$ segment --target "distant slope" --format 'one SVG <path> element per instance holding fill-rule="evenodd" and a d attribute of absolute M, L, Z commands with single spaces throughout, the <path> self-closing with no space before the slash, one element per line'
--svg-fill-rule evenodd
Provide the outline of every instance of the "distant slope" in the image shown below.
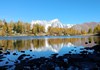
<path fill-rule="evenodd" d="M 97 24 L 100 24 L 100 23 L 95 22 L 91 22 L 89 23 L 77 24 L 73 26 L 72 27 L 72 28 L 80 31 L 83 30 L 88 31 L 89 27 L 90 28 L 93 30 L 95 26 L 99 25 Z"/>

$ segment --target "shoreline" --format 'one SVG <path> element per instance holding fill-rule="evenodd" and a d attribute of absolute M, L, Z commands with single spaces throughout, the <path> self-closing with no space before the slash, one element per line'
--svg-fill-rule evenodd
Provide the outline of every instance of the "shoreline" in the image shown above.
<path fill-rule="evenodd" d="M 35 35 L 33 34 L 29 35 L 22 34 L 18 35 L 13 35 L 1 36 L 0 34 L 0 37 L 13 37 L 20 36 L 18 37 L 30 36 L 35 36 L 33 37 L 42 36 L 55 36 L 53 37 L 60 36 L 100 36 L 99 34 L 89 34 L 77 35 Z"/>
<path fill-rule="evenodd" d="M 93 35 L 84 35 L 86 36 L 82 35 L 84 36 L 80 35 L 77 35 L 73 36 L 0 36 L 0 40 L 27 40 L 40 39 L 54 39 L 52 38 L 56 39 L 60 38 L 59 39 L 61 38 L 62 39 L 66 38 L 64 39 L 71 38 L 84 38 L 93 37 Z M 100 37 L 100 36 L 96 36 L 96 37 Z"/>

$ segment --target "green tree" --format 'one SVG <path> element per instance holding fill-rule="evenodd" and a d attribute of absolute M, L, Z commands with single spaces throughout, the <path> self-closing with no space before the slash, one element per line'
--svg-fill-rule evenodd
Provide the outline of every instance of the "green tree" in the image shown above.
<path fill-rule="evenodd" d="M 32 31 L 32 33 L 36 35 L 38 30 L 37 31 L 37 27 L 35 26 L 33 26 Z"/>
<path fill-rule="evenodd" d="M 16 33 L 17 33 L 17 23 L 14 23 L 13 28 L 13 32 Z"/>
<path fill-rule="evenodd" d="M 38 24 L 34 24 L 32 29 L 32 33 L 36 35 L 36 34 L 40 33 L 44 33 L 45 31 L 45 30 L 44 26 Z"/>
<path fill-rule="evenodd" d="M 45 31 L 45 30 L 44 26 L 40 25 L 39 24 L 38 30 L 39 28 L 39 33 L 44 33 Z"/>
<path fill-rule="evenodd" d="M 25 25 L 25 33 L 28 33 L 29 35 L 30 31 L 30 25 L 31 24 L 27 23 Z"/>
<path fill-rule="evenodd" d="M 81 34 L 86 34 L 88 33 L 84 30 L 81 30 Z"/>
<path fill-rule="evenodd" d="M 19 22 L 18 20 L 16 28 L 16 32 L 22 34 L 23 32 L 23 24 L 20 20 Z"/>
<path fill-rule="evenodd" d="M 89 34 L 93 33 L 91 28 L 89 28 L 88 32 Z"/>
<path fill-rule="evenodd" d="M 0 28 L 2 28 L 3 24 L 2 20 L 0 20 Z"/>
<path fill-rule="evenodd" d="M 95 34 L 96 33 L 100 33 L 100 24 L 99 24 L 94 28 L 93 33 Z"/>
<path fill-rule="evenodd" d="M 8 25 L 6 21 L 4 19 L 2 29 L 3 33 L 2 31 L 3 35 L 8 35 Z"/>

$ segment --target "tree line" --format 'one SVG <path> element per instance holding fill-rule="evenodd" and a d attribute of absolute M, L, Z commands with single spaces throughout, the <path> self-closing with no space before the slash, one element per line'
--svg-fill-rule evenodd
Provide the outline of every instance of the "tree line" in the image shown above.
<path fill-rule="evenodd" d="M 59 35 L 74 35 L 89 34 L 95 34 L 100 33 L 100 24 L 99 24 L 93 29 L 89 28 L 88 31 L 82 30 L 81 31 L 71 28 L 65 28 L 53 27 L 49 26 L 51 27 L 48 27 L 48 29 L 46 33 L 45 28 L 43 25 L 36 24 L 35 23 L 32 27 L 30 23 L 20 21 L 16 22 L 11 21 L 10 23 L 9 21 L 9 23 L 4 20 L 2 20 L 4 21 L 0 20 L 0 36 L 6 36 L 21 35 L 30 35 L 34 36 L 39 35 L 56 35 L 54 36 Z"/>

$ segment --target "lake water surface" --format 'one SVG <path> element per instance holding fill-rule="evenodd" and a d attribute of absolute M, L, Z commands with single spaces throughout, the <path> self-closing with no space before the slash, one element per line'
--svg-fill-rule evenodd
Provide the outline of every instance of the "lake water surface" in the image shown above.
<path fill-rule="evenodd" d="M 33 58 L 46 57 L 50 57 L 51 53 L 52 54 L 58 53 L 58 56 L 60 56 L 64 54 L 80 54 L 80 53 L 82 50 L 83 49 L 87 47 L 92 47 L 96 45 L 100 44 L 100 37 L 96 36 L 35 36 L 37 37 L 31 36 L 21 36 L 23 37 L 19 36 L 21 37 L 17 36 L 19 37 L 0 37 L 0 48 L 2 48 L 1 51 L 4 52 L 0 54 L 0 56 L 3 56 L 0 59 L 0 66 L 11 65 L 15 64 L 14 63 L 14 61 L 16 61 L 21 54 L 25 54 L 30 55 L 24 58 L 24 59 L 29 57 Z M 88 50 L 88 53 L 91 53 L 95 50 Z"/>

